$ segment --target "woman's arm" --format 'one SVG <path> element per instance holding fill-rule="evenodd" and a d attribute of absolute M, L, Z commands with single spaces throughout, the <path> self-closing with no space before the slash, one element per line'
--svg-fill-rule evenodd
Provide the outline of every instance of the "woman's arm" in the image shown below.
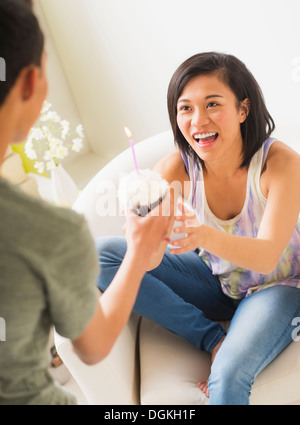
<path fill-rule="evenodd" d="M 238 266 L 264 274 L 270 273 L 275 267 L 295 228 L 298 219 L 300 208 L 300 156 L 281 142 L 276 142 L 270 149 L 266 163 L 266 167 L 261 179 L 261 189 L 267 199 L 267 203 L 258 233 L 257 238 L 250 238 L 233 235 L 205 225 L 184 225 L 184 221 L 189 219 L 184 216 L 175 218 L 182 221 L 183 225 L 173 231 L 180 233 L 188 235 L 179 241 L 174 241 L 173 245 L 182 247 L 170 251 L 175 254 L 186 252 L 199 246 L 211 253 Z"/>

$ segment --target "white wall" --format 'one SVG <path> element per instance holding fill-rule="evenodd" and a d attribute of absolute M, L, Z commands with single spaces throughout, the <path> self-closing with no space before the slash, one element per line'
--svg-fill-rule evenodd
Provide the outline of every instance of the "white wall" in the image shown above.
<path fill-rule="evenodd" d="M 49 86 L 47 100 L 52 103 L 53 110 L 54 110 L 64 119 L 69 121 L 73 130 L 81 121 L 81 119 L 72 92 L 60 61 L 50 32 L 44 17 L 39 3 L 36 1 L 34 2 L 35 8 L 35 12 L 38 17 L 41 26 L 45 37 L 45 47 L 48 55 L 47 68 L 48 84 Z M 87 138 L 84 142 L 84 146 L 80 153 L 74 153 L 70 151 L 69 155 L 64 161 L 65 164 L 86 154 L 90 151 L 90 149 Z"/>
<path fill-rule="evenodd" d="M 247 2 L 234 0 L 39 0 L 50 29 L 82 121 L 86 129 L 92 150 L 109 158 L 127 147 L 127 139 L 123 132 L 124 125 L 128 126 L 134 134 L 136 142 L 169 128 L 166 104 L 166 94 L 169 81 L 173 73 L 182 61 L 197 52 L 213 50 L 234 54 L 246 63 L 262 87 L 269 110 L 277 125 L 276 135 L 297 149 L 300 138 L 299 122 L 300 104 L 300 23 L 300 0 L 254 0 Z"/>

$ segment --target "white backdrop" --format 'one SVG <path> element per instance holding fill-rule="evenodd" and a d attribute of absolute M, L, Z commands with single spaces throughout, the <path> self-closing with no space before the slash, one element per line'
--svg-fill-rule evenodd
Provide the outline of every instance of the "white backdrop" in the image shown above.
<path fill-rule="evenodd" d="M 299 117 L 300 113 L 300 0 L 252 0 L 246 3 L 239 0 L 77 0 L 39 0 L 80 116 L 86 130 L 91 147 L 98 154 L 111 157 L 127 147 L 127 139 L 123 132 L 125 124 L 131 129 L 136 142 L 169 128 L 166 103 L 166 94 L 169 81 L 173 73 L 182 61 L 194 54 L 202 51 L 215 50 L 233 54 L 243 60 L 261 85 L 270 112 L 277 126 L 276 136 L 300 151 Z"/>

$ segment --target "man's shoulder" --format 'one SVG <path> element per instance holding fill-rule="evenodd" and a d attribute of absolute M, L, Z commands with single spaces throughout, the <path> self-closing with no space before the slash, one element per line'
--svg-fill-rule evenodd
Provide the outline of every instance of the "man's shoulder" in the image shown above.
<path fill-rule="evenodd" d="M 5 229 L 15 232 L 30 233 L 35 237 L 44 236 L 47 234 L 61 236 L 67 233 L 71 233 L 81 226 L 84 221 L 84 218 L 71 209 L 53 206 L 48 202 L 35 198 L 24 193 L 20 190 L 7 182 L 0 182 L 0 201 L 1 223 L 1 231 L 5 233 Z"/>

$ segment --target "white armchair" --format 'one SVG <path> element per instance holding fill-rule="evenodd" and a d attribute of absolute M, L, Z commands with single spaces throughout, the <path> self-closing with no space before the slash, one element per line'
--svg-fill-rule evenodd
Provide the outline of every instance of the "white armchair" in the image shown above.
<path fill-rule="evenodd" d="M 196 383 L 209 377 L 210 361 L 209 353 L 201 352 L 184 340 L 154 323 L 133 313 L 129 321 L 108 357 L 94 367 L 83 364 L 74 353 L 70 341 L 56 334 L 55 339 L 57 349 L 59 354 L 81 389 L 89 404 L 114 405 L 196 405 L 207 404 L 207 399 L 197 387 Z M 300 343 L 293 342 L 264 370 L 258 375 L 252 391 L 251 404 L 300 404 Z M 96 175 L 83 191 L 74 206 L 75 210 L 85 215 L 94 237 L 105 235 L 121 235 L 124 220 L 120 215 L 100 217 L 98 213 L 110 182 L 117 187 L 119 173 L 131 171 L 133 167 L 131 152 L 127 149 L 113 160 Z M 165 132 L 139 143 L 135 146 L 137 158 L 140 168 L 151 168 L 161 157 L 174 148 L 173 140 L 171 132 Z"/>

